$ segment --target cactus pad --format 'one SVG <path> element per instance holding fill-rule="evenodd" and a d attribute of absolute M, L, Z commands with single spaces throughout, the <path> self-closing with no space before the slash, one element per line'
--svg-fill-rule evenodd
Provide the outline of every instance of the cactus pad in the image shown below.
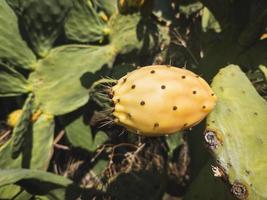
<path fill-rule="evenodd" d="M 23 27 L 24 27 L 31 45 L 35 51 L 37 53 L 41 56 L 45 56 L 50 48 L 52 48 L 53 44 L 61 32 L 67 15 L 69 11 L 72 6 L 72 0 L 48 0 L 44 1 L 40 0 L 29 0 L 27 1 L 19 1 L 21 2 L 14 1 L 10 1 L 10 4 L 18 11 L 17 13 L 22 20 Z"/>
<path fill-rule="evenodd" d="M 24 93 L 25 93 L 29 92 L 30 88 L 28 83 L 27 81 L 22 74 L 21 74 L 14 69 L 4 64 L 0 64 L 0 96 L 18 96 Z"/>
<path fill-rule="evenodd" d="M 266 126 L 267 122 L 267 103 L 257 92 L 244 73 L 240 70 L 238 66 L 230 65 L 219 72 L 213 80 L 212 87 L 219 99 L 217 105 L 214 110 L 209 116 L 207 120 L 207 130 L 205 134 L 205 138 L 208 144 L 215 156 L 220 167 L 225 174 L 225 178 L 227 178 L 232 186 L 231 191 L 238 199 L 248 199 L 255 200 L 267 198 L 267 189 L 265 182 L 267 179 L 267 146 L 267 130 Z"/>
<path fill-rule="evenodd" d="M 46 58 L 37 63 L 36 71 L 31 75 L 30 79 L 33 86 L 33 91 L 36 97 L 37 103 L 41 105 L 41 109 L 46 112 L 55 115 L 61 115 L 72 111 L 84 105 L 89 99 L 88 90 L 87 88 L 94 79 L 93 74 L 104 66 L 112 64 L 114 57 L 113 47 L 109 46 L 100 46 L 72 45 L 68 45 L 53 49 Z"/>
<path fill-rule="evenodd" d="M 115 121 L 123 125 L 132 130 L 149 135 L 157 135 L 173 133 L 193 126 L 202 120 L 212 109 L 215 105 L 216 97 L 206 82 L 194 73 L 184 69 L 163 65 L 157 65 L 153 66 L 149 66 L 138 69 L 121 78 L 118 82 L 112 89 L 114 94 L 113 99 L 115 106 L 113 114 L 116 118 Z"/>
<path fill-rule="evenodd" d="M 109 29 L 108 29 L 106 24 L 101 20 L 93 5 L 91 1 L 83 0 L 78 0 L 74 2 L 74 7 L 70 12 L 68 19 L 65 25 L 65 31 L 68 38 L 72 40 L 84 43 L 93 42 L 99 42 L 103 41 L 105 36 L 109 33 Z"/>
<path fill-rule="evenodd" d="M 35 62 L 35 57 L 31 50 L 28 48 L 26 42 L 22 40 L 21 36 L 20 35 L 18 24 L 18 20 L 14 12 L 4 0 L 0 1 L 0 45 L 0 61 L 4 61 L 10 63 L 15 66 L 17 67 L 18 66 L 27 69 L 31 69 L 31 64 Z"/>

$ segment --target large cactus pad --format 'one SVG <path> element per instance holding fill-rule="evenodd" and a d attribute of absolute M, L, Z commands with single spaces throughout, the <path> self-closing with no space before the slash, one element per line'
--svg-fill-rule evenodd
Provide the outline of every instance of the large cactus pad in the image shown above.
<path fill-rule="evenodd" d="M 253 199 L 251 200 L 267 199 L 267 189 L 265 182 L 267 179 L 267 130 L 267 103 L 257 92 L 244 73 L 240 70 L 238 66 L 232 65 L 223 68 L 213 80 L 212 87 L 219 99 L 216 108 L 210 115 L 207 121 L 207 130 L 205 134 L 205 138 L 209 146 L 215 155 L 217 160 L 223 176 L 228 179 L 231 185 L 231 192 L 239 199 Z"/>

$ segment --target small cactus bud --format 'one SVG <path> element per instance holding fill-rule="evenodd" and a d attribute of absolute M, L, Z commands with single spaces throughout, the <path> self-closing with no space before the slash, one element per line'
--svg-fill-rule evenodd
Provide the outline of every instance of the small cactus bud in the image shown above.
<path fill-rule="evenodd" d="M 20 116 L 21 118 L 22 113 L 22 109 L 17 109 L 19 110 L 16 110 L 12 112 L 8 115 L 7 121 L 7 125 L 11 127 L 12 128 L 14 128 L 19 120 Z"/>

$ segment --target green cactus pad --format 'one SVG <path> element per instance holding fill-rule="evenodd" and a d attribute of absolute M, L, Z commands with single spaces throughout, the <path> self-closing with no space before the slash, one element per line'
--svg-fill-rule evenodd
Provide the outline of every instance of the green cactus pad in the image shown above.
<path fill-rule="evenodd" d="M 17 67 L 20 67 L 25 69 L 29 69 L 33 68 L 30 65 L 35 62 L 35 57 L 31 50 L 28 47 L 25 41 L 23 41 L 20 35 L 19 29 L 18 26 L 18 20 L 12 9 L 9 6 L 4 0 L 0 1 L 0 45 L 0 61 L 8 62 Z"/>
<path fill-rule="evenodd" d="M 95 151 L 96 149 L 108 139 L 107 135 L 103 132 L 98 132 L 94 137 L 90 126 L 84 122 L 83 116 L 80 116 L 80 117 L 76 119 L 68 125 L 65 127 L 66 133 L 66 135 L 70 143 L 75 147 L 77 147 L 85 149 L 91 152 Z"/>
<path fill-rule="evenodd" d="M 15 159 L 11 158 L 12 144 L 13 138 L 9 141 L 3 146 L 0 149 L 0 169 L 7 169 L 17 168 L 28 167 L 32 169 L 38 169 L 43 170 L 47 169 L 50 158 L 53 148 L 54 128 L 53 130 L 54 124 L 54 120 L 50 119 L 48 120 L 45 116 L 41 116 L 39 120 L 36 123 L 33 128 L 33 133 L 32 138 L 28 136 L 26 143 L 30 149 L 26 149 L 28 150 L 24 151 L 29 153 L 26 155 L 21 155 Z M 26 160 L 30 161 L 27 163 L 23 162 L 22 160 L 26 161 Z"/>
<path fill-rule="evenodd" d="M 15 184 L 23 187 L 27 191 L 32 194 L 39 195 L 45 195 L 49 199 L 76 199 L 81 192 L 80 188 L 76 185 L 70 180 L 62 176 L 60 176 L 50 173 L 37 170 L 21 169 L 14 169 L 10 170 L 1 170 L 0 173 L 1 178 L 0 179 L 0 188 L 7 185 Z"/>
<path fill-rule="evenodd" d="M 257 92 L 244 73 L 240 70 L 238 66 L 230 65 L 220 70 L 213 80 L 212 87 L 219 100 L 214 110 L 209 116 L 207 120 L 207 129 L 205 136 L 208 146 L 213 152 L 217 160 L 220 167 L 225 173 L 224 177 L 228 179 L 231 185 L 231 191 L 238 199 L 248 199 L 252 200 L 267 199 L 267 189 L 265 182 L 267 179 L 267 156 L 266 158 L 267 150 L 267 103 Z"/>
<path fill-rule="evenodd" d="M 33 104 L 33 96 L 34 95 L 30 94 L 27 99 L 24 105 L 22 112 L 22 114 L 13 130 L 13 137 L 12 142 L 13 140 L 12 152 L 12 156 L 13 158 L 17 158 L 21 152 L 22 152 L 25 145 L 25 140 L 29 137 L 30 129 L 31 118 L 32 114 Z"/>
<path fill-rule="evenodd" d="M 96 0 L 94 1 L 96 5 L 96 6 L 102 10 L 103 11 L 109 16 L 110 16 L 118 12 L 117 4 L 117 0 Z"/>
<path fill-rule="evenodd" d="M 45 170 L 47 169 L 53 149 L 54 129 L 54 121 L 53 117 L 50 117 L 44 114 L 42 114 L 32 126 L 31 130 L 27 132 L 27 136 L 23 135 L 24 136 L 23 140 L 24 148 L 22 149 L 23 153 L 16 158 L 12 157 L 14 141 L 16 140 L 17 136 L 13 134 L 10 140 L 5 143 L 0 149 L 0 168 L 3 169 L 22 168 L 27 168 Z"/>
<path fill-rule="evenodd" d="M 111 31 L 110 37 L 111 43 L 115 48 L 117 52 L 121 54 L 125 54 L 135 50 L 141 51 L 145 53 L 149 52 L 153 47 L 157 47 L 163 40 L 167 39 L 167 31 L 163 29 L 161 31 L 159 26 L 158 26 L 149 18 L 144 18 L 138 13 L 130 15 L 114 15 L 110 20 L 109 24 Z"/>
<path fill-rule="evenodd" d="M 33 91 L 36 97 L 37 103 L 41 104 L 41 109 L 46 112 L 55 115 L 61 115 L 72 111 L 84 105 L 89 99 L 89 93 L 88 89 L 96 77 L 94 77 L 94 73 L 101 69 L 104 66 L 108 66 L 113 63 L 115 56 L 113 47 L 109 46 L 102 46 L 71 45 L 67 46 L 63 46 L 53 49 L 46 58 L 42 60 L 37 64 L 36 71 L 31 75 L 30 79 L 33 85 Z"/>
<path fill-rule="evenodd" d="M 4 64 L 1 64 L 0 62 L 0 95 L 1 97 L 6 96 L 16 96 L 29 92 L 29 88 L 30 89 L 27 81 L 23 76 L 23 75 L 18 72 L 14 69 Z"/>
<path fill-rule="evenodd" d="M 65 19 L 69 11 L 72 6 L 72 0 L 45 0 L 47 1 L 39 0 L 28 0 L 26 1 L 22 1 L 15 5 L 20 7 L 15 9 L 20 11 L 18 14 L 22 20 L 23 26 L 27 32 L 27 36 L 35 52 L 42 56 L 46 55 L 47 51 L 51 48 L 54 42 L 62 31 Z"/>
<path fill-rule="evenodd" d="M 266 80 L 267 80 L 267 67 L 263 65 L 260 65 L 259 67 L 261 71 L 264 75 Z"/>
<path fill-rule="evenodd" d="M 91 1 L 83 0 L 78 0 L 74 2 L 74 7 L 70 12 L 68 19 L 65 25 L 65 30 L 67 37 L 71 40 L 72 40 L 84 43 L 93 42 L 101 42 L 103 41 L 105 36 L 109 34 L 109 30 L 107 26 L 103 20 L 101 20 L 93 5 Z"/>
<path fill-rule="evenodd" d="M 43 113 L 33 125 L 32 132 L 32 138 L 31 145 L 29 139 L 28 142 L 28 146 L 32 146 L 32 149 L 27 149 L 32 152 L 30 153 L 32 154 L 30 163 L 29 167 L 32 168 L 41 170 L 45 170 L 48 168 L 49 162 L 53 152 L 54 130 L 54 118 Z"/>
<path fill-rule="evenodd" d="M 234 199 L 231 194 L 226 185 L 218 177 L 214 177 L 214 176 L 211 169 L 212 169 L 212 162 L 208 161 L 204 167 L 201 170 L 198 175 L 193 181 L 190 185 L 183 200 L 234 200 Z"/>

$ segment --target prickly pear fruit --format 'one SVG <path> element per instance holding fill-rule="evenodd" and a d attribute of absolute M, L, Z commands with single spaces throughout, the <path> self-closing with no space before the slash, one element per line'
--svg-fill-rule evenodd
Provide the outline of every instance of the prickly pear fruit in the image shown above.
<path fill-rule="evenodd" d="M 22 114 L 22 109 L 17 109 L 19 110 L 16 110 L 12 112 L 8 115 L 7 121 L 7 125 L 13 128 L 15 127 L 18 121 Z"/>
<path fill-rule="evenodd" d="M 125 126 L 128 129 L 144 135 L 152 135 L 156 136 L 173 133 L 193 126 L 200 122 L 213 108 L 217 98 L 207 83 L 201 78 L 199 76 L 188 70 L 164 65 L 156 65 L 152 66 L 143 67 L 134 71 L 119 79 L 117 84 L 112 87 L 113 98 L 112 99 L 115 105 L 113 113 L 115 123 Z"/>

